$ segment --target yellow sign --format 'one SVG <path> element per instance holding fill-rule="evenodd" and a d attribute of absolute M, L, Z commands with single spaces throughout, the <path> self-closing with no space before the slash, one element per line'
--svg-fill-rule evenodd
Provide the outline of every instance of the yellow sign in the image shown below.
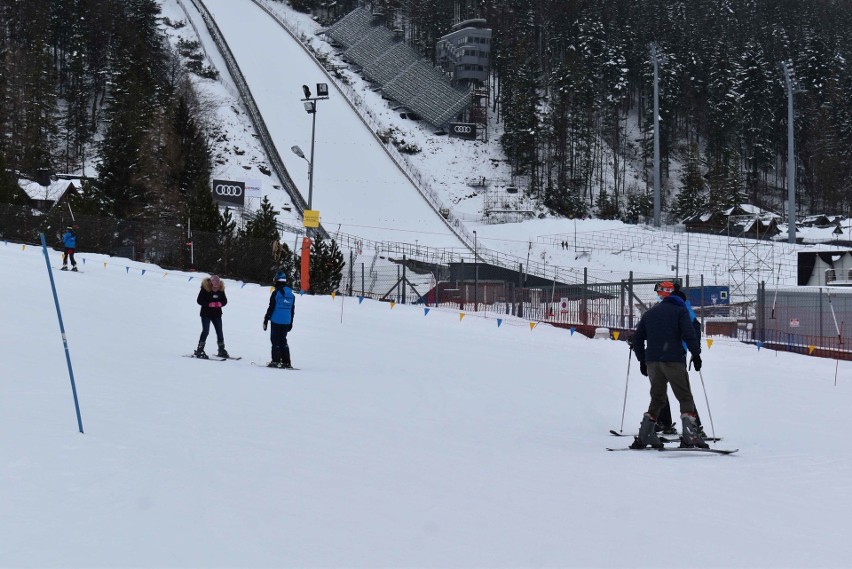
<path fill-rule="evenodd" d="M 308 227 L 313 228 L 319 227 L 320 219 L 320 212 L 317 210 L 305 210 L 303 216 L 304 227 Z"/>

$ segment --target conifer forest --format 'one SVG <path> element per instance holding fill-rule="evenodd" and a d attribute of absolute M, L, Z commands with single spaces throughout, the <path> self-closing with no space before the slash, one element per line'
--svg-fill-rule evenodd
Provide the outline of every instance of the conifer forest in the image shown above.
<path fill-rule="evenodd" d="M 367 3 L 391 25 L 405 29 L 405 40 L 434 62 L 436 41 L 461 19 L 484 18 L 493 32 L 489 110 L 502 126 L 501 146 L 514 174 L 523 179 L 526 191 L 553 214 L 629 219 L 648 213 L 652 166 L 653 82 L 652 48 L 659 66 L 660 142 L 665 215 L 673 221 L 702 209 L 722 207 L 744 201 L 775 211 L 784 211 L 787 183 L 787 92 L 783 64 L 794 83 L 795 172 L 799 214 L 852 212 L 852 1 L 836 0 L 384 0 Z M 89 213 L 127 218 L 180 217 L 190 211 L 198 228 L 215 231 L 221 220 L 208 192 L 211 169 L 209 138 L 187 74 L 216 77 L 191 44 L 172 51 L 160 27 L 182 23 L 163 21 L 157 0 L 0 0 L 0 92 L 0 201 L 13 201 L 16 173 L 77 172 L 92 178 L 85 205 Z M 303 11 L 317 10 L 320 0 L 290 0 L 291 7 Z M 360 2 L 340 1 L 341 16 Z"/>

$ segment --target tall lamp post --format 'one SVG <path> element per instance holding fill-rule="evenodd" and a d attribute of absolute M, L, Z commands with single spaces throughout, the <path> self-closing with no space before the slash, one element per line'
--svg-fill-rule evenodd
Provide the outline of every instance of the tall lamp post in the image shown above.
<path fill-rule="evenodd" d="M 794 92 L 800 91 L 793 72 L 793 62 L 789 60 L 780 64 L 784 77 L 788 99 L 788 118 L 787 116 L 788 138 L 787 173 L 788 195 L 787 219 L 788 225 L 788 242 L 792 244 L 796 243 L 796 223 L 795 200 L 795 165 L 794 142 Z"/>
<path fill-rule="evenodd" d="M 308 209 L 303 212 L 303 219 L 306 230 L 306 238 L 302 241 L 301 275 L 300 287 L 302 291 L 310 290 L 310 255 L 312 228 L 319 227 L 319 214 L 312 209 L 315 136 L 317 105 L 317 100 L 325 100 L 329 98 L 328 84 L 324 83 L 316 83 L 316 96 L 312 96 L 310 88 L 306 85 L 301 86 L 305 97 L 301 100 L 307 113 L 312 116 L 312 126 L 310 159 L 306 158 L 301 149 L 296 144 L 290 148 L 293 153 L 307 161 L 309 177 Z"/>

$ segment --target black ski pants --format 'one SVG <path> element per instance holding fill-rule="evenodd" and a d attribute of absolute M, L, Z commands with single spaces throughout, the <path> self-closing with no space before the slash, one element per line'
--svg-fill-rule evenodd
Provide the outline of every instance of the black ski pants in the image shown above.
<path fill-rule="evenodd" d="M 289 348 L 287 340 L 287 334 L 292 328 L 292 324 L 278 324 L 270 322 L 271 357 L 273 362 L 289 364 L 291 361 Z"/>

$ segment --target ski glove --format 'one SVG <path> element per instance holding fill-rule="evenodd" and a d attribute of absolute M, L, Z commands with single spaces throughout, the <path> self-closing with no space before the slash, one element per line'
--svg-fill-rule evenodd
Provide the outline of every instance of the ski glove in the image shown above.
<path fill-rule="evenodd" d="M 695 354 L 692 358 L 692 362 L 696 371 L 700 371 L 702 367 L 702 360 L 700 356 Z"/>
<path fill-rule="evenodd" d="M 213 308 L 220 308 L 222 307 L 222 303 L 220 302 L 210 302 L 209 304 L 208 302 L 208 307 Z"/>
<path fill-rule="evenodd" d="M 644 362 L 640 362 L 640 373 L 644 376 L 648 376 L 647 364 L 643 361 Z"/>
<path fill-rule="evenodd" d="M 263 330 L 266 331 L 268 326 L 268 319 L 265 318 L 263 324 Z"/>

